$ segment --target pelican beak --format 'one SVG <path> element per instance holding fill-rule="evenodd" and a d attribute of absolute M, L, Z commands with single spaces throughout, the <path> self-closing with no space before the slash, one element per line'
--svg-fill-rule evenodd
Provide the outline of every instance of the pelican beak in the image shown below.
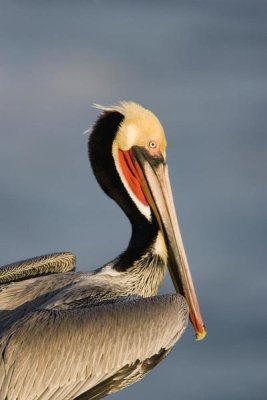
<path fill-rule="evenodd" d="M 164 235 L 168 251 L 168 267 L 175 288 L 177 292 L 184 296 L 187 301 L 189 308 L 189 316 L 195 331 L 197 340 L 202 340 L 206 335 L 206 330 L 202 318 L 190 271 L 182 239 L 176 214 L 167 166 L 162 156 L 152 156 L 143 148 L 135 146 L 131 149 L 135 159 L 143 171 L 142 188 L 151 207 L 158 221 L 160 227 Z"/>

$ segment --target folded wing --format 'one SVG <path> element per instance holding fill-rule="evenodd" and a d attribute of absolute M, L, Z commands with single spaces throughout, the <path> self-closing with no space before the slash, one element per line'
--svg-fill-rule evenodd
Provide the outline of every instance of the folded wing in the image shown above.
<path fill-rule="evenodd" d="M 186 302 L 182 296 L 174 294 L 125 301 L 92 307 L 70 310 L 38 310 L 25 316 L 1 336 L 0 343 L 0 353 L 2 357 L 0 363 L 0 398 L 27 400 L 39 399 L 46 400 L 63 400 L 73 399 L 80 400 L 99 399 L 110 393 L 115 392 L 143 377 L 146 373 L 165 357 L 185 330 L 188 319 L 188 311 Z"/>

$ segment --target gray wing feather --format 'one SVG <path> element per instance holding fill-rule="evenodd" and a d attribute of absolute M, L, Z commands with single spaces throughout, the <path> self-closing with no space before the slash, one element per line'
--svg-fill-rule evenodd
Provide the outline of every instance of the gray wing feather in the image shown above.
<path fill-rule="evenodd" d="M 60 253 L 54 253 L 33 258 L 24 260 L 14 263 L 3 266 L 0 269 L 0 284 L 17 281 L 39 276 L 46 275 L 54 273 L 74 271 L 75 269 L 76 258 L 75 255 L 69 252 L 62 252 Z"/>
<path fill-rule="evenodd" d="M 116 392 L 133 383 L 143 378 L 145 374 L 146 374 L 160 362 L 168 355 L 171 349 L 162 348 L 158 353 L 147 359 L 143 361 L 138 360 L 132 365 L 127 364 L 117 372 L 115 374 L 104 380 L 95 386 L 74 399 L 75 400 L 98 400 L 104 397 L 109 394 Z"/>
<path fill-rule="evenodd" d="M 20 400 L 72 400 L 99 399 L 110 393 L 117 391 L 140 378 L 167 354 L 186 328 L 188 317 L 188 311 L 186 303 L 182 296 L 175 294 L 127 301 L 94 307 L 71 310 L 39 310 L 27 315 L 2 336 L 0 343 L 0 353 L 2 357 L 0 363 L 0 398 L 11 400 L 18 398 Z"/>
<path fill-rule="evenodd" d="M 27 313 L 34 310 L 39 307 L 61 291 L 62 289 L 74 284 L 81 279 L 82 273 L 62 273 L 39 277 L 32 278 L 20 281 L 7 283 L 0 286 L 0 333 L 9 327 L 14 322 L 25 315 Z"/>

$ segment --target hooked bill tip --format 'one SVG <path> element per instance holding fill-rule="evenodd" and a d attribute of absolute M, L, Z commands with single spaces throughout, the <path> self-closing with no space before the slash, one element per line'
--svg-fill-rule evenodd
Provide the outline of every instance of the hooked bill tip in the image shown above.
<path fill-rule="evenodd" d="M 196 341 L 200 341 L 204 339 L 206 337 L 207 333 L 205 326 L 203 326 L 203 331 L 201 332 L 197 332 L 196 335 Z"/>

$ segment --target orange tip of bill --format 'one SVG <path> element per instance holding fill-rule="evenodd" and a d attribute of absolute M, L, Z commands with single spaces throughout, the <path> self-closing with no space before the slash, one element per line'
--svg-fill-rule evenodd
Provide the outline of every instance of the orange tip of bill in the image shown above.
<path fill-rule="evenodd" d="M 203 340 L 206 336 L 207 334 L 207 332 L 204 326 L 203 327 L 203 331 L 201 332 L 197 332 L 196 335 L 196 340 L 199 341 Z"/>

